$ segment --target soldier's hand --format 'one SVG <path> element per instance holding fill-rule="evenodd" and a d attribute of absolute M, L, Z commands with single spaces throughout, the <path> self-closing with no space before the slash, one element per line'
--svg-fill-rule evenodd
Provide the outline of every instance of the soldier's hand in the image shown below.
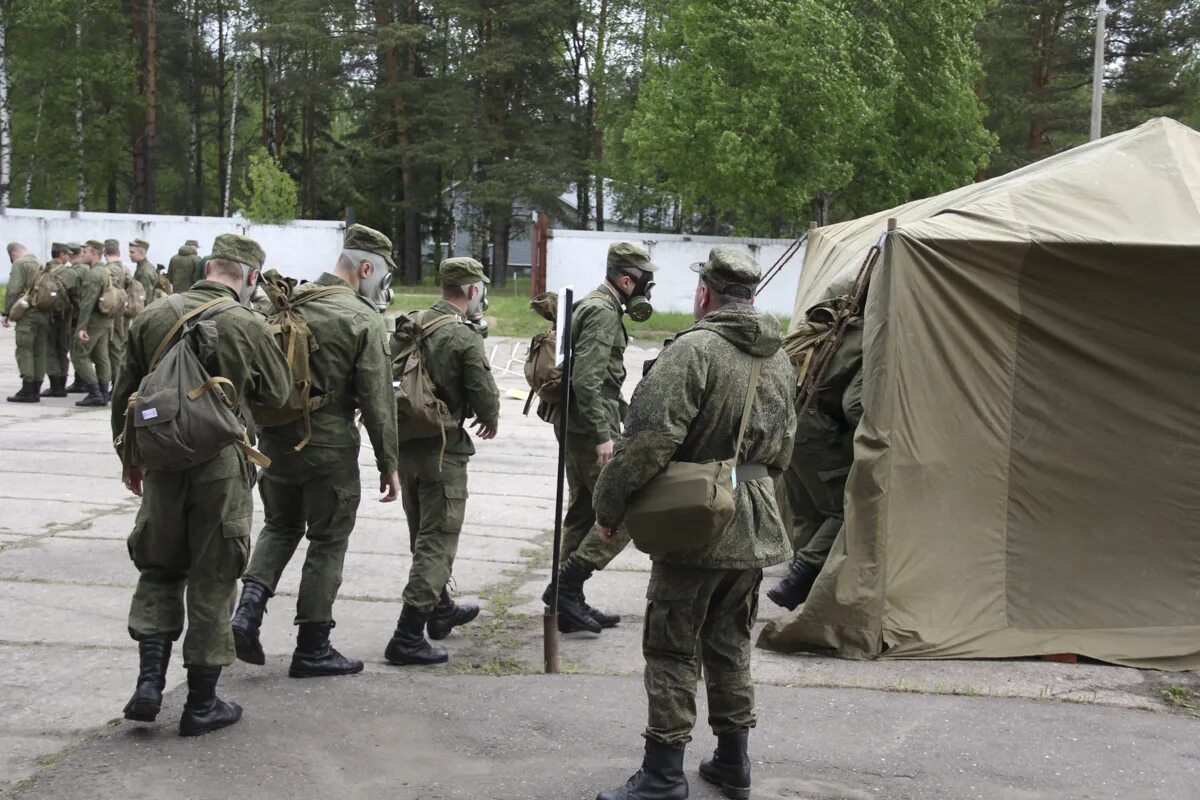
<path fill-rule="evenodd" d="M 607 527 L 598 523 L 596 526 L 596 531 L 599 538 L 605 543 L 611 545 L 616 544 L 616 529 Z"/>
<path fill-rule="evenodd" d="M 398 498 L 400 491 L 400 487 L 398 473 L 394 471 L 390 473 L 380 473 L 380 491 L 383 495 L 380 499 L 380 503 L 389 503 L 393 502 Z"/>
<path fill-rule="evenodd" d="M 140 467 L 132 467 L 130 470 L 130 475 L 128 479 L 124 481 L 125 486 L 131 493 L 140 498 L 143 494 L 142 482 L 143 478 Z"/>
<path fill-rule="evenodd" d="M 10 327 L 10 322 L 8 316 L 2 316 L 0 319 L 0 326 L 6 329 Z"/>
<path fill-rule="evenodd" d="M 614 451 L 614 443 L 611 439 L 601 444 L 596 446 L 597 459 L 597 463 L 602 466 L 612 460 Z"/>
<path fill-rule="evenodd" d="M 82 343 L 87 343 L 91 340 L 86 330 L 80 330 L 77 335 L 78 340 Z"/>
<path fill-rule="evenodd" d="M 481 422 L 477 421 L 472 431 L 482 440 L 490 440 L 496 438 L 498 427 L 496 426 L 489 426 Z"/>

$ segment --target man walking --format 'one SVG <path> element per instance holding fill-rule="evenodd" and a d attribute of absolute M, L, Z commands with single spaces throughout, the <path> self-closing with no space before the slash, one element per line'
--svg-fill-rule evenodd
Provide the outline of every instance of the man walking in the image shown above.
<path fill-rule="evenodd" d="M 41 267 L 36 257 L 31 254 L 26 246 L 18 242 L 8 243 L 7 250 L 11 265 L 11 270 L 0 327 L 8 328 L 15 323 L 16 358 L 22 386 L 14 395 L 6 397 L 9 403 L 40 403 L 41 384 L 46 371 L 46 341 L 48 334 L 49 312 L 40 310 L 33 306 L 32 292 L 35 279 Z M 18 316 L 17 320 L 10 322 L 10 316 Z"/>
<path fill-rule="evenodd" d="M 262 430 L 261 449 L 272 461 L 259 483 L 266 518 L 246 573 L 240 602 L 232 623 L 238 657 L 249 664 L 266 663 L 259 636 L 264 611 L 301 539 L 309 538 L 296 608 L 297 642 L 289 671 L 291 677 L 313 677 L 361 672 L 363 661 L 343 657 L 328 641 L 334 624 L 333 612 L 350 535 L 354 529 L 361 491 L 358 461 L 360 438 L 354 414 L 358 411 L 373 446 L 383 503 L 394 502 L 399 493 L 396 416 L 389 348 L 389 329 L 384 317 L 394 265 L 391 241 L 378 231 L 356 224 L 346 231 L 343 251 L 332 271 L 297 289 L 289 303 L 307 324 L 318 344 L 309 361 L 313 399 L 320 407 L 311 414 L 311 431 L 306 431 L 303 419 Z"/>
<path fill-rule="evenodd" d="M 117 374 L 124 360 L 129 324 L 126 312 L 122 309 L 111 316 L 112 325 L 108 341 L 108 354 L 115 383 Z M 127 298 L 132 290 L 132 276 L 120 260 L 119 242 L 115 239 L 105 239 L 104 246 L 105 266 L 111 278 L 113 286 L 123 291 Z M 107 388 L 102 383 L 102 388 L 107 395 Z M 109 399 L 106 395 L 105 400 Z"/>
<path fill-rule="evenodd" d="M 153 722 L 159 711 L 172 644 L 184 630 L 186 605 L 187 630 L 182 649 L 189 691 L 180 724 L 181 735 L 199 735 L 237 722 L 243 710 L 216 697 L 216 688 L 222 668 L 234 662 L 235 648 L 229 620 L 234 591 L 249 554 L 254 468 L 237 444 L 228 444 L 212 459 L 180 471 L 131 469 L 125 486 L 143 500 L 127 548 L 140 574 L 129 612 L 128 630 L 139 644 L 140 666 L 136 689 L 124 712 L 127 719 Z M 292 373 L 261 317 L 244 307 L 256 284 L 264 256 L 261 246 L 246 237 L 227 234 L 217 237 L 207 279 L 180 296 L 183 315 L 210 303 L 215 334 L 212 351 L 201 356 L 209 375 L 227 380 L 231 396 L 277 409 L 289 398 Z M 180 315 L 170 303 L 160 303 L 134 321 L 128 350 L 113 393 L 112 430 L 115 438 L 124 431 L 127 401 L 150 371 L 155 352 L 174 336 Z"/>
<path fill-rule="evenodd" d="M 101 298 L 111 283 L 111 274 L 100 260 L 104 245 L 96 240 L 90 240 L 82 247 L 82 262 L 88 266 L 80 287 L 80 311 L 73 343 L 72 358 L 76 366 L 77 375 L 87 395 L 75 404 L 81 407 L 104 407 L 109 401 L 109 382 L 112 378 L 109 341 L 116 314 L 101 309 Z"/>
<path fill-rule="evenodd" d="M 145 240 L 139 238 L 133 240 L 128 244 L 131 262 L 135 265 L 133 279 L 142 286 L 145 292 L 145 304 L 148 305 L 155 300 L 155 291 L 158 285 L 158 271 L 156 267 L 147 257 L 150 244 Z"/>
<path fill-rule="evenodd" d="M 623 787 L 599 793 L 597 800 L 681 800 L 689 795 L 682 759 L 695 722 L 695 690 L 702 662 L 707 689 L 710 724 L 718 740 L 715 754 L 700 764 L 700 775 L 732 799 L 750 797 L 748 730 L 755 726 L 753 686 L 750 673 L 751 640 L 763 567 L 785 561 L 791 550 L 776 502 L 774 478 L 789 464 L 794 423 L 795 372 L 781 348 L 782 335 L 776 319 L 753 309 L 753 294 L 762 276 L 757 262 L 734 247 L 714 247 L 707 262 L 692 267 L 701 274 L 695 297 L 695 325 L 668 343 L 633 396 L 622 444 L 596 482 L 595 507 L 601 537 L 613 541 L 630 499 L 672 461 L 707 462 L 739 457 L 734 482 L 736 512 L 725 532 L 705 547 L 654 557 L 650 579 L 643 645 L 649 711 L 643 766 Z M 752 398 L 741 453 L 734 453 L 748 392 Z"/>
<path fill-rule="evenodd" d="M 49 386 L 40 396 L 48 398 L 62 398 L 67 396 L 66 382 L 69 371 L 69 356 L 74 330 L 75 305 L 78 301 L 78 279 L 80 274 L 73 265 L 70 245 L 56 242 L 51 246 L 51 261 L 44 267 L 63 288 L 64 294 L 56 308 L 49 312 L 46 333 L 46 369 Z"/>
<path fill-rule="evenodd" d="M 479 333 L 472 323 L 481 320 L 489 282 L 478 260 L 462 257 L 445 260 L 440 267 L 443 298 L 428 310 L 414 315 L 424 332 L 420 341 L 422 358 L 432 380 L 436 396 L 445 403 L 450 418 L 461 421 L 438 436 L 400 442 L 400 474 L 402 499 L 410 535 L 412 561 L 409 578 L 403 593 L 404 605 L 394 635 L 386 647 L 385 658 L 396 665 L 445 663 L 448 659 L 446 651 L 425 640 L 426 626 L 431 639 L 443 639 L 454 627 L 474 620 L 480 609 L 474 605 L 455 605 L 447 589 L 464 520 L 467 497 L 467 464 L 476 449 L 464 426 L 467 419 L 475 417 L 475 432 L 483 441 L 495 438 L 498 429 L 499 395 Z"/>
<path fill-rule="evenodd" d="M 616 242 L 608 248 L 606 280 L 575 305 L 572 321 L 572 392 L 570 398 L 568 429 L 563 431 L 555 413 L 555 431 L 560 441 L 566 436 L 566 473 L 570 500 L 563 520 L 562 563 L 559 578 L 559 630 L 565 633 L 584 631 L 595 633 L 619 623 L 621 617 L 594 609 L 587 603 L 583 586 L 596 570 L 602 570 L 628 545 L 628 537 L 621 533 L 611 542 L 602 541 L 594 531 L 593 491 L 601 469 L 611 459 L 627 406 L 621 394 L 626 374 L 624 356 L 629 337 L 622 321 L 625 310 L 637 303 L 648 303 L 654 272 L 658 269 L 645 249 L 634 242 Z M 550 598 L 548 586 L 541 599 L 549 606 Z"/>

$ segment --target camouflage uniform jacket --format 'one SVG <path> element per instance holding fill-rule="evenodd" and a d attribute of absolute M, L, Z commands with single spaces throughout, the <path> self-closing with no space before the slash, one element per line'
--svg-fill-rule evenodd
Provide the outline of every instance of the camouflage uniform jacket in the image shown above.
<path fill-rule="evenodd" d="M 83 274 L 80 284 L 79 293 L 80 297 L 79 308 L 79 314 L 76 326 L 77 331 L 86 330 L 93 315 L 102 316 L 98 308 L 99 299 L 108 284 L 108 280 L 111 274 L 104 264 L 98 262 L 93 265 Z"/>
<path fill-rule="evenodd" d="M 753 356 L 764 360 L 739 462 L 765 465 L 774 476 L 787 467 L 791 458 L 795 416 L 795 371 L 781 347 L 782 335 L 778 322 L 769 315 L 757 313 L 751 306 L 739 304 L 715 311 L 670 341 L 634 393 L 628 413 L 624 438 L 618 445 L 614 459 L 603 469 L 594 492 L 594 506 L 599 523 L 612 528 L 623 519 L 629 498 L 643 487 L 672 461 L 705 462 L 733 458 Z M 766 478 L 744 482 L 737 487 L 735 517 L 723 535 L 706 548 L 669 554 L 656 559 L 669 563 L 716 569 L 755 569 L 783 562 L 791 555 L 791 546 L 776 503 L 774 481 Z"/>
<path fill-rule="evenodd" d="M 462 323 L 445 324 L 432 331 L 422 342 L 422 353 L 425 365 L 434 384 L 436 395 L 447 404 L 452 416 L 463 421 L 473 418 L 491 427 L 497 426 L 499 418 L 499 393 L 485 351 L 483 338 L 477 330 L 465 322 L 463 311 L 442 299 L 417 317 L 426 322 L 440 315 L 451 314 L 460 318 Z M 474 455 L 476 451 L 470 436 L 461 426 L 447 430 L 446 455 Z M 430 438 L 402 442 L 401 451 L 411 448 L 439 451 L 442 443 L 440 435 Z"/>
<path fill-rule="evenodd" d="M 192 284 L 197 281 L 195 274 L 199 259 L 196 248 L 185 245 L 180 247 L 178 253 L 170 259 L 167 270 L 169 280 L 175 293 L 180 293 L 189 289 Z"/>
<path fill-rule="evenodd" d="M 239 402 L 244 406 L 252 402 L 276 409 L 288 400 L 292 387 L 292 375 L 284 356 L 277 346 L 261 315 L 240 305 L 212 317 L 218 331 L 215 351 L 204 364 L 210 375 L 230 379 Z M 159 345 L 180 317 L 166 298 L 148 305 L 145 311 L 133 320 L 123 363 L 116 371 L 118 378 L 112 393 L 111 423 L 114 438 L 123 431 L 127 402 L 149 371 L 149 362 Z M 238 296 L 231 288 L 217 282 L 203 281 L 182 295 L 184 312 L 190 311 L 204 303 L 219 298 L 226 298 L 237 302 Z M 236 473 L 230 475 L 209 477 L 233 477 Z"/>
<path fill-rule="evenodd" d="M 621 394 L 626 375 L 624 355 L 628 342 L 628 335 L 623 323 L 621 304 L 607 286 L 602 286 L 587 295 L 574 306 L 572 318 L 572 389 L 569 412 L 568 431 L 584 437 L 595 445 L 619 438 L 627 406 Z"/>
<path fill-rule="evenodd" d="M 3 316 L 9 316 L 12 306 L 32 287 L 36 274 L 41 267 L 35 256 L 28 254 L 19 258 L 12 264 L 4 307 Z"/>
<path fill-rule="evenodd" d="M 155 291 L 158 281 L 158 272 L 154 264 L 147 259 L 144 259 L 136 265 L 134 273 L 134 280 L 141 284 L 145 291 L 145 300 L 147 304 L 153 302 L 155 298 Z"/>
<path fill-rule="evenodd" d="M 360 435 L 353 413 L 358 409 L 374 450 L 378 472 L 391 473 L 398 467 L 395 402 L 390 361 L 390 334 L 385 317 L 356 292 L 339 292 L 320 297 L 297 307 L 296 312 L 302 316 L 317 340 L 318 348 L 311 355 L 312 397 L 332 394 L 328 405 L 311 414 L 311 446 L 360 449 Z M 262 430 L 264 438 L 280 439 L 295 445 L 305 437 L 304 422 L 299 420 L 289 424 Z M 342 279 L 327 273 L 312 282 L 296 289 L 296 299 L 322 287 L 336 286 L 350 288 Z"/>

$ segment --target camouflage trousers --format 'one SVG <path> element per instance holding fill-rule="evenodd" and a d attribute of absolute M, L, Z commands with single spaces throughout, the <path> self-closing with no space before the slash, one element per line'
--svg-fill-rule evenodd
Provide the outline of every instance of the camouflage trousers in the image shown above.
<path fill-rule="evenodd" d="M 596 517 L 593 507 L 593 495 L 596 483 L 602 468 L 598 463 L 594 443 L 585 437 L 567 434 L 565 474 L 569 490 L 569 502 L 563 519 L 562 556 L 563 563 L 573 555 L 576 561 L 593 570 L 602 570 L 628 545 L 630 538 L 623 528 L 618 531 L 616 543 L 610 545 L 601 540 L 595 531 Z"/>
<path fill-rule="evenodd" d="M 69 308 L 66 312 L 51 314 L 46 331 L 46 370 L 48 375 L 54 377 L 64 377 L 68 375 L 72 337 L 74 333 L 72 314 Z"/>
<path fill-rule="evenodd" d="M 408 580 L 402 596 L 404 604 L 424 613 L 432 612 L 451 576 L 464 521 L 467 498 L 467 456 L 447 454 L 439 468 L 439 450 L 405 450 L 402 445 L 399 471 L 402 500 L 409 530 L 412 561 Z"/>
<path fill-rule="evenodd" d="M 230 622 L 237 580 L 241 576 L 249 554 L 252 505 L 252 468 L 236 448 L 226 447 L 211 461 L 184 471 L 148 471 L 144 477 L 144 495 L 128 545 L 129 554 L 140 573 L 127 620 L 130 634 L 134 640 L 153 638 L 177 639 L 185 628 L 185 601 L 187 629 L 182 650 L 185 666 L 227 666 L 234 662 L 235 652 Z"/>
<path fill-rule="evenodd" d="M 47 367 L 46 352 L 46 341 L 50 315 L 38 310 L 31 310 L 15 324 L 15 336 L 16 359 L 21 379 L 27 381 L 41 381 L 46 374 Z"/>
<path fill-rule="evenodd" d="M 263 452 L 272 459 L 271 465 L 260 475 L 259 490 L 264 509 L 265 524 L 255 543 L 244 579 L 261 583 L 273 596 L 283 572 L 303 538 L 309 541 L 302 569 L 295 619 L 295 624 L 334 621 L 332 611 L 342 580 L 344 563 L 350 536 L 355 526 L 361 491 L 357 449 L 308 446 L 299 453 L 294 452 L 293 443 L 264 436 L 261 442 Z"/>
<path fill-rule="evenodd" d="M 820 571 L 844 522 L 844 497 L 847 480 L 853 461 L 853 434 L 843 430 L 834 419 L 814 409 L 809 409 L 798 421 L 792 460 L 784 475 L 794 528 L 793 543 L 798 561 L 813 569 Z"/>
<path fill-rule="evenodd" d="M 754 690 L 750 671 L 751 633 L 757 614 L 762 569 L 731 570 L 699 568 L 654 561 L 651 573 L 643 635 L 643 651 L 646 664 L 644 677 L 649 709 L 646 738 L 666 744 L 687 744 L 696 720 L 695 694 L 702 664 L 707 691 L 710 727 L 716 735 L 755 727 Z"/>
<path fill-rule="evenodd" d="M 94 314 L 89 321 L 87 332 L 90 340 L 85 343 L 78 340 L 77 331 L 73 334 L 72 349 L 72 361 L 76 364 L 76 377 L 84 383 L 93 384 L 113 381 L 112 365 L 109 359 L 109 337 L 111 325 L 109 318 Z"/>
<path fill-rule="evenodd" d="M 129 326 L 131 321 L 122 316 L 110 317 L 111 327 L 108 339 L 108 353 L 111 375 L 111 381 L 115 383 L 117 379 L 117 374 L 123 363 L 127 344 Z"/>

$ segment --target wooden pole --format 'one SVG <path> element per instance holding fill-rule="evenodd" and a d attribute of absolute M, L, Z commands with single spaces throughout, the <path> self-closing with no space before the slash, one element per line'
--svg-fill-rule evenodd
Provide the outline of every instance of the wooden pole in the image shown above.
<path fill-rule="evenodd" d="M 559 671 L 558 644 L 558 599 L 563 523 L 563 509 L 565 498 L 565 474 L 566 446 L 569 417 L 569 400 L 571 393 L 572 342 L 571 331 L 573 300 L 573 290 L 567 287 L 563 292 L 557 323 L 561 326 L 560 343 L 562 354 L 563 386 L 560 407 L 561 436 L 559 441 L 554 532 L 550 594 L 550 599 L 544 618 L 544 673 L 553 674 Z"/>

